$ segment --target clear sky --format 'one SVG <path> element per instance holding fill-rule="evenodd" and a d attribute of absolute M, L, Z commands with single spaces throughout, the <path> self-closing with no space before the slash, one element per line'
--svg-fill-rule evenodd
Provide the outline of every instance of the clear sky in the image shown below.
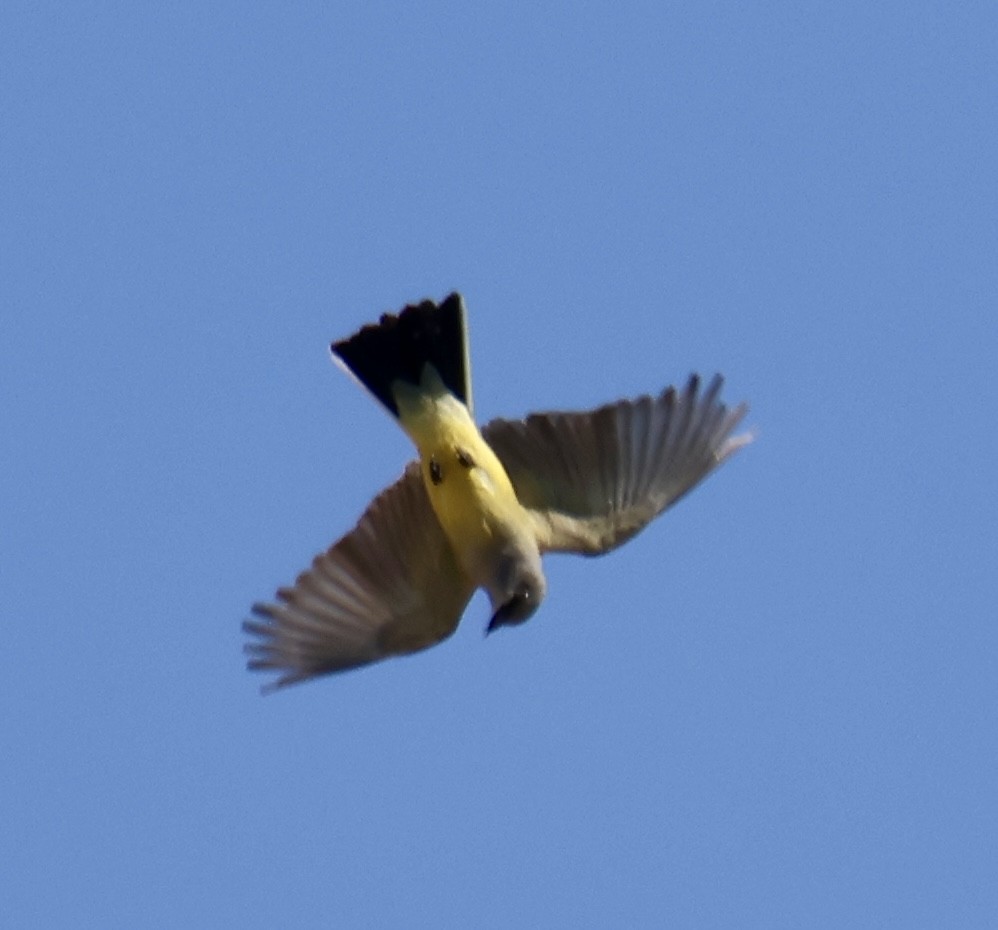
<path fill-rule="evenodd" d="M 830 927 L 993 927 L 998 925 L 998 533 L 995 371 L 998 358 L 998 8 L 992 2 L 678 3 L 13 3 L 0 10 L 0 721 L 0 923 L 12 927 Z M 758 440 L 629 545 L 604 559 L 550 558 L 548 599 L 529 625 L 484 639 L 488 602 L 476 595 L 457 634 L 438 649 L 263 697 L 241 654 L 243 617 L 349 527 L 412 453 L 399 429 L 328 360 L 327 343 L 403 303 L 460 289 L 467 297 L 478 418 L 589 406 L 720 370 L 729 401 L 749 400 Z"/>

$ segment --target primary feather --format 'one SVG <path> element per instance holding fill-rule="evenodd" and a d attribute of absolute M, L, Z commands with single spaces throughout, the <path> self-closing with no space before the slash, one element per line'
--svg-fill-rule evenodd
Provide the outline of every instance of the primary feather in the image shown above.
<path fill-rule="evenodd" d="M 483 436 L 502 461 L 521 503 L 534 513 L 539 523 L 542 549 L 600 554 L 622 545 L 750 440 L 750 436 L 731 437 L 748 408 L 743 404 L 730 410 L 718 400 L 724 379 L 716 375 L 701 396 L 699 377 L 693 374 L 682 392 L 670 387 L 658 396 L 619 401 L 588 412 L 537 413 L 518 421 L 496 419 L 485 426 Z"/>

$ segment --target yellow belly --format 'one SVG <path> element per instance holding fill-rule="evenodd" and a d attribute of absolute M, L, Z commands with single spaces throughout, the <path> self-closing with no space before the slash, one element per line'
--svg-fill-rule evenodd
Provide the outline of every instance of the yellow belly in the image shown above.
<path fill-rule="evenodd" d="M 502 480 L 498 481 L 483 468 L 477 466 L 469 468 L 461 464 L 453 447 L 436 448 L 429 457 L 423 457 L 423 474 L 430 501 L 447 536 L 456 549 L 488 544 L 494 534 L 506 502 L 500 499 Z M 440 469 L 439 481 L 434 480 L 431 462 L 435 462 Z M 465 454 L 469 451 L 461 447 Z"/>
<path fill-rule="evenodd" d="M 398 385 L 395 390 L 402 425 L 419 450 L 423 477 L 430 501 L 444 531 L 465 571 L 477 581 L 492 560 L 497 548 L 523 520 L 524 516 L 506 471 L 493 451 L 484 440 L 465 405 L 436 383 L 417 387 Z"/>

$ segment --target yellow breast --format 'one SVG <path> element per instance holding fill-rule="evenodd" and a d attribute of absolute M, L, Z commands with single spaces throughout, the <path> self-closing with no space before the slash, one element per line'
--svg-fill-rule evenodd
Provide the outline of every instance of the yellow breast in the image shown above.
<path fill-rule="evenodd" d="M 523 514 L 508 476 L 497 456 L 484 440 L 466 406 L 434 379 L 425 379 L 420 387 L 398 384 L 395 389 L 402 426 L 418 448 L 424 481 L 434 511 L 460 562 L 475 578 L 496 548 L 496 537 L 506 536 Z"/>
<path fill-rule="evenodd" d="M 456 548 L 485 544 L 494 534 L 498 525 L 504 522 L 511 503 L 515 503 L 515 496 L 505 472 L 483 441 L 475 444 L 440 445 L 421 455 L 424 480 L 432 504 L 446 534 Z"/>

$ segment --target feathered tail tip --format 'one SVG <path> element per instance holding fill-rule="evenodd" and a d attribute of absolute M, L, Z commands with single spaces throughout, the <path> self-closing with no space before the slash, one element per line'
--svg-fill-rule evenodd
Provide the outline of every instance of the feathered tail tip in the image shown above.
<path fill-rule="evenodd" d="M 471 410 L 472 404 L 464 299 L 456 291 L 439 303 L 429 300 L 407 306 L 397 314 L 384 314 L 376 324 L 367 325 L 349 338 L 331 343 L 331 351 L 335 359 L 397 418 L 400 413 L 391 387 L 395 380 L 420 385 L 424 368 L 428 364 L 435 368 L 445 386 Z"/>

